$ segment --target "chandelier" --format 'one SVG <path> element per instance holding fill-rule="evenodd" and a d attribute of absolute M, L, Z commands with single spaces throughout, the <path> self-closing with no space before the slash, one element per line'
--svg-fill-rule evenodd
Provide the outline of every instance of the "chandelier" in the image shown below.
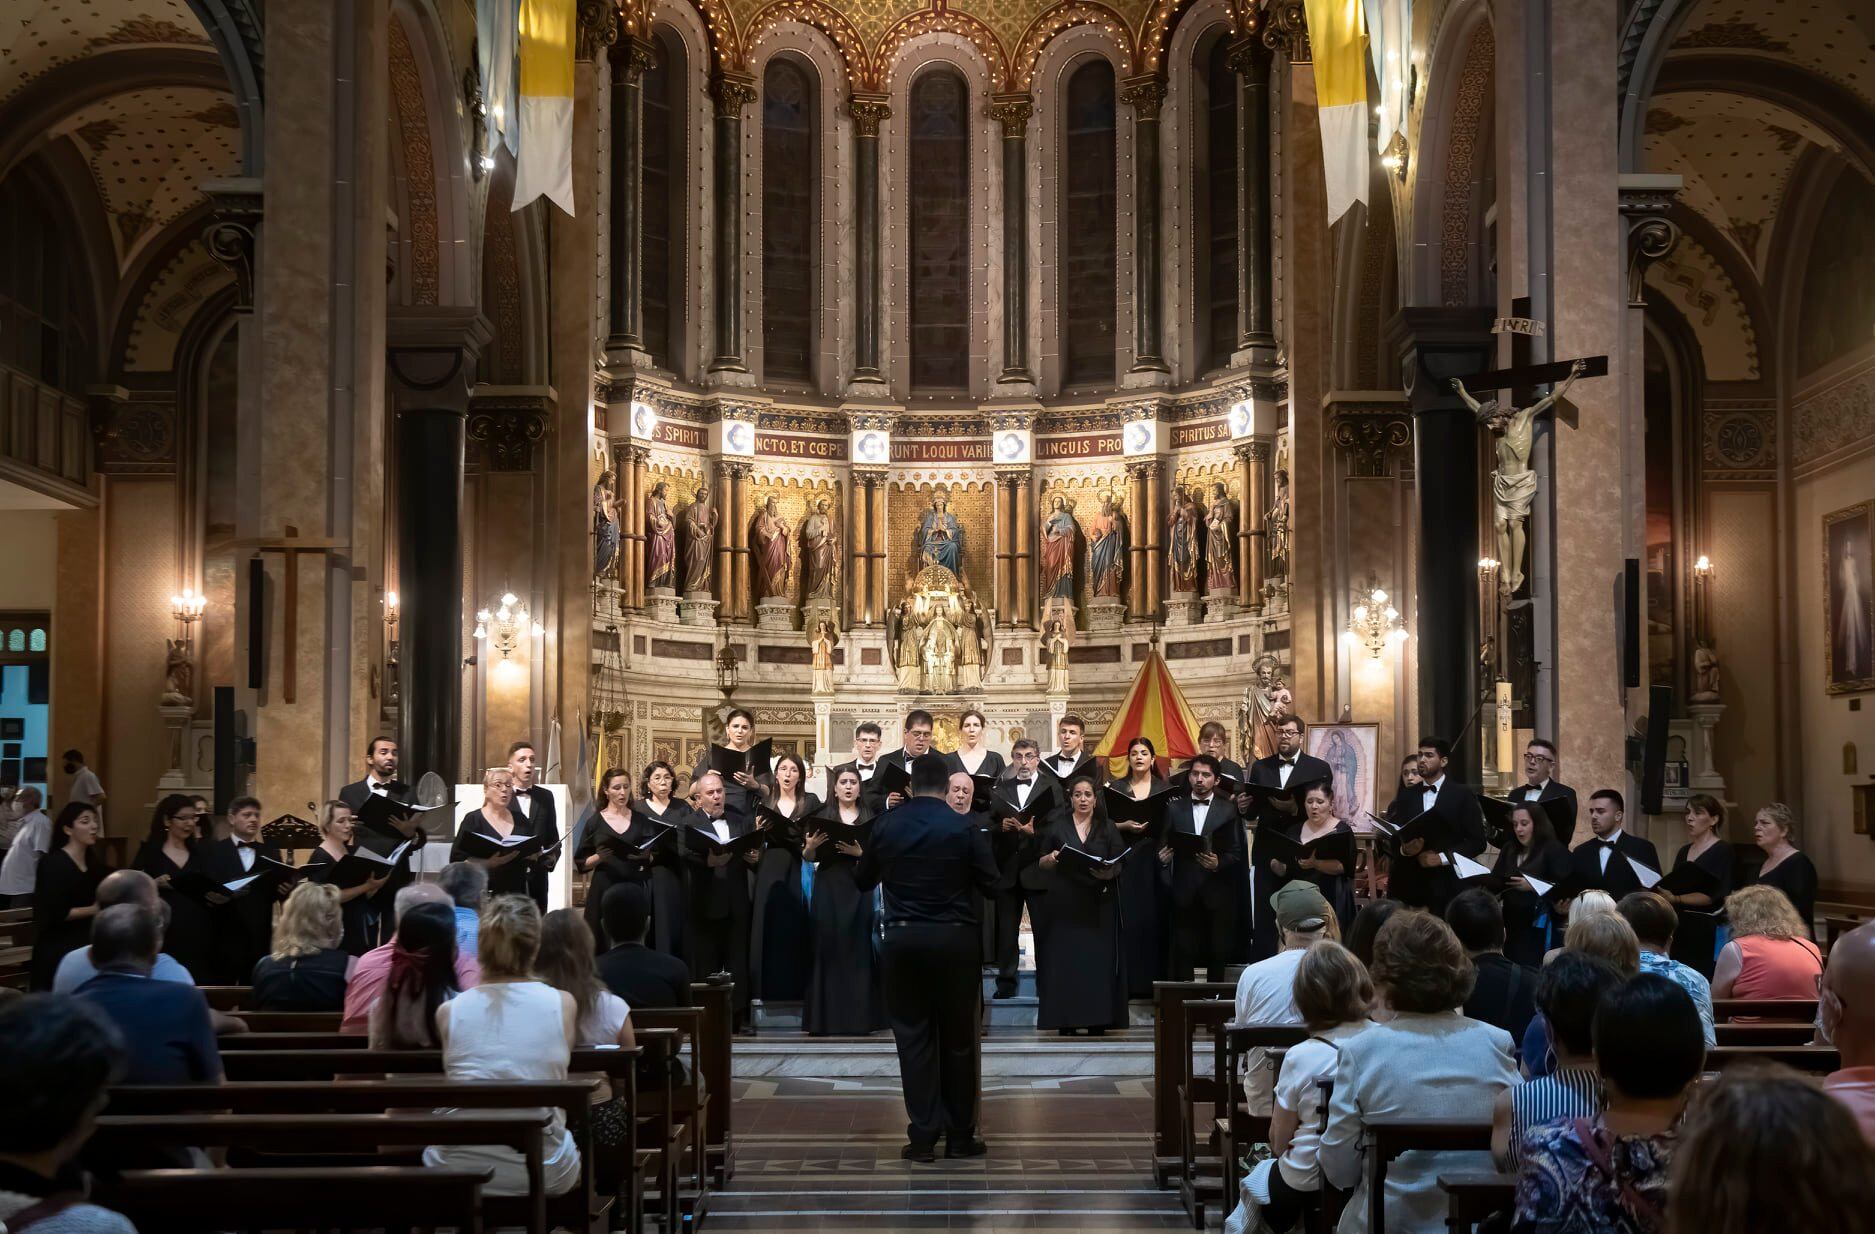
<path fill-rule="evenodd" d="M 494 612 L 485 608 L 478 611 L 473 636 L 475 640 L 492 645 L 505 661 L 517 649 L 521 635 L 526 631 L 537 637 L 544 635 L 544 629 L 538 622 L 531 622 L 527 606 L 512 593 L 503 593 Z"/>
<path fill-rule="evenodd" d="M 1388 593 L 1377 585 L 1361 591 L 1351 612 L 1348 626 L 1341 637 L 1348 648 L 1365 647 L 1371 659 L 1379 660 L 1389 647 L 1404 642 L 1408 636 L 1400 621 L 1400 612 L 1390 603 Z"/>

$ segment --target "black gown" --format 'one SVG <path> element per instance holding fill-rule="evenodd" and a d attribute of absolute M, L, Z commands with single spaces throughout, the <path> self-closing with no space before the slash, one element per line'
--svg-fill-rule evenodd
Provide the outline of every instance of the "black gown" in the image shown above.
<path fill-rule="evenodd" d="M 81 870 L 61 846 L 44 854 L 36 870 L 32 907 L 34 926 L 30 988 L 39 992 L 50 989 L 60 961 L 69 953 L 88 945 L 93 918 L 89 915 L 73 919 L 70 912 L 95 904 L 97 886 L 108 872 L 95 848 L 88 855 L 88 867 Z"/>
<path fill-rule="evenodd" d="M 1276 884 L 1278 888 L 1293 880 L 1304 880 L 1316 885 L 1335 912 L 1340 929 L 1344 937 L 1351 926 L 1356 912 L 1353 875 L 1347 867 L 1341 875 L 1324 875 L 1308 869 L 1296 868 L 1276 877 Z M 1299 820 L 1284 826 L 1284 835 L 1301 843 L 1301 835 L 1305 820 Z M 1346 820 L 1339 820 L 1328 834 L 1354 834 L 1351 826 Z"/>
<path fill-rule="evenodd" d="M 1815 903 L 1818 887 L 1818 874 L 1809 856 L 1798 850 L 1771 870 L 1760 870 L 1753 883 L 1775 887 L 1787 896 L 1803 921 L 1807 935 L 1814 936 Z"/>
<path fill-rule="evenodd" d="M 339 948 L 347 956 L 360 956 L 374 947 L 368 938 L 367 927 L 370 897 L 358 894 L 340 904 L 343 932 Z M 303 864 L 309 868 L 317 866 L 336 865 L 338 860 L 322 847 L 315 847 Z M 342 892 L 347 889 L 335 886 L 335 890 Z"/>
<path fill-rule="evenodd" d="M 688 867 L 679 836 L 663 842 L 654 850 L 644 882 L 650 898 L 650 921 L 646 944 L 657 951 L 691 962 L 688 928 Z M 673 796 L 661 814 L 649 798 L 639 800 L 633 807 L 640 813 L 665 823 L 683 827 L 692 813 L 690 806 Z"/>
<path fill-rule="evenodd" d="M 1678 922 L 1670 953 L 1671 958 L 1697 970 L 1710 981 L 1714 971 L 1718 946 L 1717 934 L 1723 915 L 1723 902 L 1734 888 L 1736 857 L 1731 845 L 1720 839 L 1692 861 L 1720 881 L 1713 895 L 1713 904 L 1705 909 L 1677 905 Z M 1673 871 L 1688 861 L 1689 844 L 1680 846 L 1673 863 Z"/>
<path fill-rule="evenodd" d="M 772 827 L 764 837 L 765 846 L 756 870 L 752 919 L 751 957 L 756 996 L 768 1001 L 800 1001 L 804 996 L 811 973 L 814 928 L 802 882 L 802 829 L 799 821 L 818 813 L 823 805 L 816 795 L 800 790 L 791 813 L 792 827 Z"/>
<path fill-rule="evenodd" d="M 813 860 L 816 866 L 810 910 L 814 927 L 813 962 L 803 1007 L 803 1029 L 811 1035 L 868 1035 L 886 1026 L 876 946 L 877 922 L 873 890 L 860 888 L 855 877 L 857 859 L 838 853 L 831 838 L 817 847 Z M 825 818 L 838 821 L 837 805 L 823 812 Z M 862 804 L 859 817 L 862 821 L 868 816 Z"/>
<path fill-rule="evenodd" d="M 981 961 L 987 973 L 998 966 L 995 896 L 974 890 L 973 897 L 978 913 L 981 941 Z M 947 756 L 952 766 L 971 774 L 991 776 L 1000 784 L 1009 767 L 1002 755 L 996 751 L 986 749 L 982 760 L 974 772 L 964 765 L 960 753 L 954 752 Z M 977 815 L 978 825 L 991 826 L 987 816 Z"/>
<path fill-rule="evenodd" d="M 206 980 L 213 961 L 213 927 L 209 907 L 196 898 L 164 888 L 158 892 L 169 910 L 169 920 L 164 932 L 163 951 L 199 980 Z M 161 845 L 146 842 L 132 865 L 155 880 L 167 876 L 173 878 L 183 870 L 164 851 Z"/>
<path fill-rule="evenodd" d="M 502 895 L 530 895 L 530 861 L 524 856 L 499 867 L 487 866 L 488 880 L 487 895 L 491 897 Z M 464 817 L 458 828 L 450 855 L 450 862 L 472 860 L 463 847 L 463 838 L 474 831 L 495 836 L 499 833 L 478 808 Z M 512 836 L 533 835 L 530 819 L 510 808 L 510 815 L 513 820 Z"/>
<path fill-rule="evenodd" d="M 1151 1000 L 1154 982 L 1163 978 L 1168 941 L 1165 931 L 1166 891 L 1157 857 L 1158 840 L 1150 829 L 1131 839 L 1121 831 L 1120 840 L 1134 850 L 1129 856 L 1117 881 L 1119 903 L 1121 942 L 1127 997 L 1134 999 Z M 1109 781 L 1108 786 L 1116 791 L 1131 794 L 1125 777 Z M 1157 793 L 1167 788 L 1167 782 L 1154 773 L 1149 792 Z"/>
<path fill-rule="evenodd" d="M 1535 892 L 1506 888 L 1501 897 L 1506 934 L 1504 954 L 1516 963 L 1533 968 L 1540 967 L 1543 957 L 1551 947 L 1552 910 Z M 1563 844 L 1557 842 L 1543 845 L 1524 863 L 1518 864 L 1518 849 L 1508 847 L 1500 851 L 1493 868 L 1494 873 L 1505 878 L 1529 874 L 1544 882 L 1556 883 L 1567 874 L 1571 865 L 1569 852 Z"/>
<path fill-rule="evenodd" d="M 590 811 L 580 825 L 578 831 L 580 837 L 573 854 L 574 870 L 588 875 L 582 914 L 594 936 L 596 950 L 603 953 L 608 947 L 603 925 L 602 905 L 605 894 L 611 887 L 624 883 L 644 883 L 649 875 L 644 863 L 631 861 L 617 854 L 617 849 L 607 844 L 602 860 L 588 872 L 586 862 L 600 851 L 601 837 L 607 833 L 618 834 L 600 811 Z M 631 826 L 629 822 L 624 834 L 630 835 Z"/>
<path fill-rule="evenodd" d="M 1037 940 L 1038 1026 L 1043 1029 L 1102 1028 L 1117 1027 L 1126 1024 L 1126 982 L 1121 955 L 1119 879 L 1099 880 L 1083 868 L 1058 861 L 1049 878 L 1047 923 Z M 1072 845 L 1102 859 L 1117 856 L 1128 846 L 1111 824 L 1095 817 L 1086 840 L 1081 841 L 1071 816 L 1054 819 L 1040 838 L 1039 852 L 1044 855 Z"/>

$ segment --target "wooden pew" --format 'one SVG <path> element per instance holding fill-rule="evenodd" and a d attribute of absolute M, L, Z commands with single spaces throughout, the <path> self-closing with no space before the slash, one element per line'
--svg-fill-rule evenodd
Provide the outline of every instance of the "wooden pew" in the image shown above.
<path fill-rule="evenodd" d="M 1766 1046 L 1722 1045 L 1707 1050 L 1706 1067 L 1713 1071 L 1722 1071 L 1729 1066 L 1754 1062 L 1778 1063 L 1806 1073 L 1821 1075 L 1840 1069 L 1840 1054 L 1834 1047 L 1810 1045 Z"/>
<path fill-rule="evenodd" d="M 93 1201 L 126 1216 L 143 1234 L 154 1234 L 168 1228 L 199 1229 L 209 1213 L 217 1230 L 277 1230 L 285 1223 L 304 1230 L 428 1230 L 452 1226 L 462 1234 L 479 1234 L 483 1227 L 481 1187 L 489 1176 L 488 1171 L 418 1167 L 363 1167 L 343 1169 L 172 1170 L 132 1171 L 94 1188 Z"/>
<path fill-rule="evenodd" d="M 1491 1124 L 1489 1120 L 1477 1121 L 1436 1119 L 1392 1119 L 1371 1121 L 1367 1125 L 1368 1150 L 1369 1234 L 1385 1234 L 1385 1181 L 1390 1164 L 1405 1153 L 1415 1151 L 1489 1151 Z"/>
<path fill-rule="evenodd" d="M 1200 1150 L 1213 1147 L 1215 1122 L 1235 1103 L 1227 1078 L 1215 1072 L 1201 1073 L 1194 1066 L 1195 1045 L 1200 1038 L 1210 1038 L 1221 1030 L 1235 1012 L 1234 1000 L 1195 999 L 1184 1002 L 1184 1025 L 1187 1036 L 1179 1053 L 1177 1084 L 1181 1150 L 1177 1185 L 1182 1202 L 1194 1229 L 1204 1228 L 1206 1202 L 1224 1199 L 1223 1177 L 1225 1170 L 1221 1157 Z M 1208 1104 L 1211 1116 L 1200 1120 L 1194 1110 Z"/>
<path fill-rule="evenodd" d="M 1724 1024 L 1740 1017 L 1752 1017 L 1762 1020 L 1813 1023 L 1817 1014 L 1818 1002 L 1814 999 L 1713 999 L 1714 1024 Z"/>
<path fill-rule="evenodd" d="M 660 1100 L 647 1095 L 640 1105 L 641 1116 L 647 1120 L 646 1132 L 669 1161 L 666 1176 L 667 1194 L 680 1214 L 699 1222 L 707 1208 L 711 1182 L 709 1155 L 709 1121 L 713 1114 L 709 1084 L 700 1061 L 707 1008 L 633 1008 L 634 1031 L 654 1029 L 671 1033 L 678 1042 L 668 1057 L 675 1058 L 687 1042 L 692 1063 L 682 1083 L 671 1080 Z"/>
<path fill-rule="evenodd" d="M 370 1164 L 387 1148 L 406 1150 L 405 1157 L 430 1145 L 493 1145 L 511 1148 L 525 1159 L 528 1181 L 528 1229 L 531 1234 L 548 1234 L 542 1139 L 551 1124 L 549 1114 L 537 1107 L 444 1115 L 412 1112 L 353 1114 L 211 1114 L 105 1115 L 99 1118 L 86 1150 L 104 1159 L 178 1145 L 206 1148 L 231 1148 L 297 1158 L 263 1163 L 260 1168 L 332 1168 Z M 363 1162 L 305 1161 L 313 1156 L 365 1158 Z M 420 1159 L 397 1164 L 423 1165 Z"/>
<path fill-rule="evenodd" d="M 1180 1118 L 1178 1084 L 1184 1068 L 1189 1066 L 1191 1036 L 1185 1024 L 1185 1004 L 1192 1000 L 1211 999 L 1234 1000 L 1235 984 L 1220 982 L 1154 982 L 1153 1070 L 1154 1090 L 1153 1131 L 1153 1183 L 1161 1188 L 1175 1185 L 1181 1169 L 1184 1149 L 1184 1121 Z M 1187 1058 L 1181 1065 L 1180 1050 Z"/>
<path fill-rule="evenodd" d="M 335 1033 L 339 1031 L 342 1019 L 342 1012 L 316 1012 L 260 1011 L 244 1009 L 235 1014 L 253 1032 Z"/>
<path fill-rule="evenodd" d="M 1438 1175 L 1438 1185 L 1448 1198 L 1448 1214 L 1446 1223 L 1452 1234 L 1468 1234 L 1496 1214 L 1508 1212 L 1514 1203 L 1516 1177 L 1510 1174 L 1465 1172 Z"/>
<path fill-rule="evenodd" d="M 697 1066 L 707 1084 L 709 1101 L 706 1156 L 715 1186 L 722 1189 L 734 1175 L 733 1137 L 732 1132 L 733 1080 L 734 986 L 729 974 L 716 974 L 707 980 L 692 983 L 692 1001 L 704 1010 L 704 1020 L 695 1053 Z"/>
<path fill-rule="evenodd" d="M 341 1034 L 335 1030 L 321 1031 L 253 1031 L 226 1035 L 218 1038 L 217 1043 L 222 1053 L 257 1051 L 298 1051 L 361 1050 L 369 1048 L 369 1037 Z M 248 1013 L 238 1013 L 244 1018 Z"/>
<path fill-rule="evenodd" d="M 1715 1025 L 1716 1044 L 1723 1046 L 1791 1046 L 1808 1045 L 1813 1041 L 1815 1026 L 1808 1020 L 1799 1022 L 1722 1022 Z"/>
<path fill-rule="evenodd" d="M 230 1012 L 238 1012 L 251 997 L 251 988 L 247 986 L 232 986 L 198 985 L 212 1009 L 217 1011 Z"/>
<path fill-rule="evenodd" d="M 1226 1023 L 1213 1032 L 1215 1075 L 1225 1078 L 1222 1089 L 1226 1112 L 1215 1121 L 1223 1169 L 1222 1198 L 1227 1207 L 1234 1207 L 1241 1180 L 1237 1165 L 1244 1149 L 1251 1144 L 1268 1140 L 1270 1117 L 1252 1114 L 1242 1097 L 1249 1050 L 1261 1047 L 1272 1052 L 1264 1063 L 1280 1067 L 1281 1052 L 1305 1039 L 1308 1031 L 1303 1025 L 1245 1025 Z"/>
<path fill-rule="evenodd" d="M 32 946 L 35 934 L 31 908 L 0 911 L 0 987 L 26 989 L 30 982 Z"/>

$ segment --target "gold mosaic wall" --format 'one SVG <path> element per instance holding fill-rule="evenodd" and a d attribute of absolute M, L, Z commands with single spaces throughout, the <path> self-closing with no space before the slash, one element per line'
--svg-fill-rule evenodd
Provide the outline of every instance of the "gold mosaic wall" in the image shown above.
<path fill-rule="evenodd" d="M 950 511 L 956 515 L 964 535 L 962 562 L 966 578 L 980 603 L 991 603 L 994 542 L 993 495 L 989 482 L 948 485 Z M 912 561 L 912 546 L 922 517 L 931 504 L 933 485 L 928 483 L 909 488 L 893 485 L 888 496 L 887 591 L 888 603 L 897 603 Z"/>

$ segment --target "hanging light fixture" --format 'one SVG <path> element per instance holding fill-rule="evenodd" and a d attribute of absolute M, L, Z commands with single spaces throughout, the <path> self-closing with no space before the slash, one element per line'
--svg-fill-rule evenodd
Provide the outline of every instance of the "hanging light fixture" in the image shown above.
<path fill-rule="evenodd" d="M 538 638 L 544 634 L 544 628 L 537 622 L 531 622 L 527 606 L 509 591 L 500 596 L 497 608 L 492 611 L 485 608 L 478 611 L 473 636 L 477 641 L 491 645 L 505 661 L 515 651 L 524 632 Z"/>
<path fill-rule="evenodd" d="M 1351 649 L 1365 647 L 1371 659 L 1379 660 L 1388 648 L 1405 641 L 1408 636 L 1400 621 L 1400 614 L 1390 601 L 1388 593 L 1379 586 L 1371 586 L 1358 593 L 1347 628 L 1343 633 L 1342 640 Z"/>

